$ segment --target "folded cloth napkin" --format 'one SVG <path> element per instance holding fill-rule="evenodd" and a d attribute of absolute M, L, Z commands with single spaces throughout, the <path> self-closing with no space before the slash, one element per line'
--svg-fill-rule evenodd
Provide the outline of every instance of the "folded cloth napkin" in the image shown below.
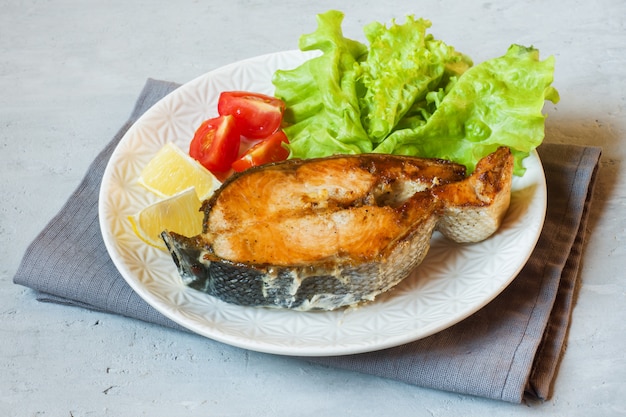
<path fill-rule="evenodd" d="M 452 327 L 427 338 L 398 347 L 364 354 L 302 359 L 325 365 L 394 379 L 419 386 L 520 403 L 526 398 L 548 399 L 565 343 L 578 277 L 578 270 L 585 234 L 587 214 L 601 152 L 599 148 L 544 143 L 538 150 L 545 170 L 548 186 L 548 211 L 541 237 L 527 265 L 506 290 L 480 311 Z M 110 260 L 100 233 L 97 202 L 102 175 L 111 153 L 128 128 L 151 106 L 179 86 L 173 83 L 149 79 L 146 84 L 128 121 L 92 163 L 85 177 L 66 204 L 28 247 L 13 282 L 36 290 L 37 300 L 78 306 L 122 315 L 176 328 L 183 328 L 161 315 L 138 296 L 126 283 Z"/>

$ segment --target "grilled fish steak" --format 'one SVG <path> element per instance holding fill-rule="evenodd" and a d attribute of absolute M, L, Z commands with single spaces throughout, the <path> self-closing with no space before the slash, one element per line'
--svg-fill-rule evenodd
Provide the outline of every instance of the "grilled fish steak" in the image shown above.
<path fill-rule="evenodd" d="M 482 240 L 495 231 L 508 207 L 513 159 L 508 148 L 500 148 L 493 154 L 483 159 L 471 176 L 466 177 L 464 166 L 443 160 L 376 154 L 347 155 L 305 160 L 289 160 L 247 170 L 230 178 L 203 206 L 205 217 L 202 235 L 187 237 L 166 230 L 162 235 L 185 284 L 233 304 L 287 308 L 299 310 L 330 310 L 371 300 L 398 284 L 423 260 L 429 248 L 432 232 L 438 228 L 451 239 L 464 242 Z M 466 228 L 472 229 L 470 233 L 460 233 Z"/>

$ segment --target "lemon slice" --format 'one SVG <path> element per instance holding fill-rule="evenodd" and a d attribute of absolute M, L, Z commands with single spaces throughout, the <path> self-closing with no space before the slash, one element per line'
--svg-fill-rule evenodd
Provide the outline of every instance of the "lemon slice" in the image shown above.
<path fill-rule="evenodd" d="M 194 186 L 200 200 L 207 199 L 222 183 L 208 170 L 173 143 L 170 142 L 163 146 L 141 171 L 138 182 L 143 186 L 160 197 L 171 197 Z"/>
<path fill-rule="evenodd" d="M 182 192 L 171 197 L 166 198 L 150 205 L 144 208 L 134 215 L 128 217 L 132 225 L 133 230 L 138 237 L 148 244 L 163 250 L 167 249 L 163 241 L 160 236 L 162 232 L 166 230 L 174 232 L 187 236 L 194 236 L 202 233 L 202 226 L 204 217 L 204 213 L 200 211 L 201 203 L 194 188 L 190 188 Z"/>

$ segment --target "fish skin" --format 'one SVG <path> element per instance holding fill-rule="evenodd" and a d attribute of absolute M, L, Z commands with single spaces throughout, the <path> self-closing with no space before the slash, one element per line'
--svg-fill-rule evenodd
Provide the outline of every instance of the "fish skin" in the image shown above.
<path fill-rule="evenodd" d="M 512 158 L 507 147 L 494 153 L 500 156 L 478 166 L 473 175 L 465 178 L 465 167 L 448 161 L 376 154 L 348 155 L 308 160 L 291 160 L 251 169 L 230 178 L 203 206 L 205 220 L 202 235 L 186 237 L 165 230 L 162 236 L 186 285 L 237 305 L 286 308 L 298 310 L 330 310 L 373 300 L 378 295 L 394 287 L 421 263 L 429 249 L 432 233 L 437 228 L 453 240 L 464 226 L 454 225 L 468 220 L 463 215 L 485 212 L 496 220 L 477 226 L 481 240 L 493 232 L 493 224 L 500 222 L 507 205 L 499 204 L 495 213 L 488 199 L 507 192 L 506 185 L 483 184 L 491 180 L 511 180 L 510 175 L 488 175 L 493 170 L 512 171 Z"/>

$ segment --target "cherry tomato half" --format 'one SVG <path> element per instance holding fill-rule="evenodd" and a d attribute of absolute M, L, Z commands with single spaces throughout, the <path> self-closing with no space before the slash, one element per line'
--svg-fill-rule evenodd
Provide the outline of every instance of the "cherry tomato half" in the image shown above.
<path fill-rule="evenodd" d="M 258 139 L 267 137 L 277 131 L 281 124 L 283 114 L 285 107 L 285 103 L 281 100 L 277 98 L 257 93 L 241 91 L 227 91 L 221 93 L 218 102 L 218 113 L 221 115 L 233 115 L 236 119 L 241 135 L 251 139 Z"/>
<path fill-rule="evenodd" d="M 287 137 L 283 131 L 279 130 L 264 140 L 256 144 L 243 154 L 240 158 L 233 162 L 232 166 L 233 170 L 240 172 L 253 166 L 263 165 L 264 164 L 284 160 L 289 156 L 289 151 L 283 147 L 282 143 L 289 143 Z"/>
<path fill-rule="evenodd" d="M 229 170 L 233 162 L 237 159 L 240 146 L 240 134 L 236 126 L 236 120 L 232 115 L 221 116 L 204 121 L 198 128 L 190 144 L 189 153 L 191 157 L 197 160 L 205 167 L 212 172 L 224 172 Z"/>

